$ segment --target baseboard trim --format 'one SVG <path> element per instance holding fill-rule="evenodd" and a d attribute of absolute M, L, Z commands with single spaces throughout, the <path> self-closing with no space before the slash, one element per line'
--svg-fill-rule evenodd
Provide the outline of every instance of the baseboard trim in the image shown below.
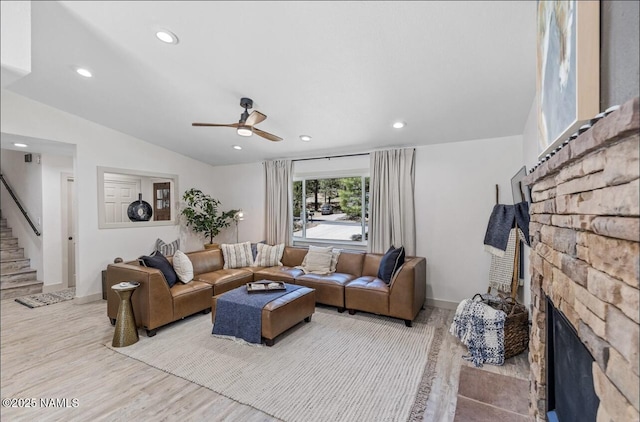
<path fill-rule="evenodd" d="M 425 303 L 428 307 L 429 306 L 446 309 L 455 310 L 457 309 L 458 304 L 457 302 L 453 302 L 441 300 L 427 298 Z"/>
<path fill-rule="evenodd" d="M 81 296 L 83 297 L 76 296 L 74 299 L 74 303 L 77 304 L 84 304 L 96 301 L 100 301 L 103 300 L 102 297 L 102 293 L 96 293 L 86 296 Z"/>

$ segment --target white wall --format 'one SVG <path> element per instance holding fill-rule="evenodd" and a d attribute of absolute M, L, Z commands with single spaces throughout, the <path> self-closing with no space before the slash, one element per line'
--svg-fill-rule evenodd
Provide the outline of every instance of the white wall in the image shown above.
<path fill-rule="evenodd" d="M 101 297 L 101 272 L 116 257 L 132 259 L 152 251 L 155 240 L 159 237 L 169 242 L 180 236 L 183 244 L 198 244 L 202 248 L 202 242 L 193 242 L 189 232 L 180 232 L 180 226 L 143 227 L 116 229 L 98 229 L 97 195 L 97 166 L 133 169 L 151 172 L 177 174 L 179 178 L 179 193 L 192 186 L 217 196 L 218 186 L 228 184 L 229 180 L 212 178 L 212 167 L 208 165 L 172 152 L 10 92 L 3 89 L 1 94 L 0 117 L 1 132 L 74 144 L 76 148 L 75 174 L 77 211 L 76 224 L 77 229 L 76 258 L 76 296 L 82 301 Z"/>
<path fill-rule="evenodd" d="M 12 189 L 38 230 L 42 232 L 42 167 L 36 163 L 37 156 L 32 153 L 33 161 L 27 164 L 24 160 L 25 152 L 8 150 L 3 149 L 0 160 L 2 172 Z M 0 197 L 2 205 L 2 216 L 7 219 L 8 226 L 12 228 L 13 237 L 17 237 L 19 246 L 24 249 L 24 256 L 30 259 L 31 268 L 37 270 L 38 281 L 43 279 L 43 238 L 36 235 L 3 185 L 0 189 Z"/>
<path fill-rule="evenodd" d="M 427 299 L 457 303 L 478 293 L 486 293 L 489 281 L 490 255 L 484 251 L 483 243 L 489 218 L 495 203 L 495 184 L 499 185 L 500 203 L 513 204 L 510 179 L 522 167 L 522 136 L 512 136 L 503 138 L 479 140 L 424 146 L 416 149 L 416 192 L 415 196 L 417 243 L 417 254 L 427 258 Z"/>
<path fill-rule="evenodd" d="M 215 197 L 222 202 L 220 210 L 225 211 L 233 209 L 243 209 L 244 219 L 238 223 L 238 240 L 242 242 L 246 241 L 257 242 L 265 239 L 266 230 L 265 225 L 265 176 L 262 162 L 245 164 L 214 167 L 211 178 L 215 181 Z M 236 226 L 232 223 L 230 227 L 222 231 L 215 239 L 219 243 L 236 243 Z"/>

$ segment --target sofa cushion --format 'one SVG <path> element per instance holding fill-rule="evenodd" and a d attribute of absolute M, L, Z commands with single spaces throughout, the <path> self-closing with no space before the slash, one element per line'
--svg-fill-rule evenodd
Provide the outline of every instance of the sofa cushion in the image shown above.
<path fill-rule="evenodd" d="M 355 278 L 355 275 L 340 273 L 327 274 L 329 275 L 310 274 L 302 275 L 296 278 L 295 282 L 296 284 L 305 286 L 316 290 L 316 302 L 341 308 L 344 308 L 344 293 L 345 285 Z"/>
<path fill-rule="evenodd" d="M 257 281 L 261 280 L 282 281 L 289 283 L 295 283 L 295 279 L 300 276 L 304 274 L 301 269 L 284 266 L 279 266 L 275 267 L 265 267 L 254 273 L 254 280 Z"/>
<path fill-rule="evenodd" d="M 207 283 L 213 286 L 213 295 L 217 295 L 241 286 L 249 282 L 253 281 L 254 276 L 252 272 L 245 269 L 223 269 L 212 272 L 196 275 L 195 280 L 202 281 Z"/>
<path fill-rule="evenodd" d="M 145 266 L 155 268 L 162 272 L 169 287 L 173 287 L 176 283 L 178 279 L 177 275 L 172 265 L 162 253 L 158 251 L 156 251 L 149 256 L 143 256 L 139 258 L 140 263 Z"/>
<path fill-rule="evenodd" d="M 396 248 L 392 245 L 382 258 L 378 271 L 377 277 L 382 280 L 386 283 L 389 284 L 395 273 L 400 267 L 404 263 L 405 257 L 405 252 L 403 246 Z"/>
<path fill-rule="evenodd" d="M 179 239 L 177 239 L 172 242 L 168 244 L 162 240 L 158 238 L 155 245 L 155 250 L 160 252 L 166 256 L 170 256 L 174 255 L 179 248 Z"/>
<path fill-rule="evenodd" d="M 345 307 L 348 309 L 354 309 L 384 315 L 388 315 L 389 311 L 389 286 L 379 278 L 371 276 L 362 276 L 348 283 L 345 288 Z"/>
<path fill-rule="evenodd" d="M 172 263 L 173 261 L 173 267 L 180 281 L 186 284 L 193 280 L 194 275 L 193 266 L 192 262 L 186 254 L 179 250 L 177 250 L 173 256 Z"/>
<path fill-rule="evenodd" d="M 251 249 L 251 242 L 242 242 L 244 243 L 228 244 L 220 244 L 224 259 L 224 264 L 223 268 L 228 269 L 233 269 L 251 266 L 253 263 L 253 257 Z"/>
<path fill-rule="evenodd" d="M 259 243 L 258 242 L 257 247 L 258 253 L 255 261 L 253 265 L 256 266 L 263 266 L 267 267 L 276 266 L 281 266 L 283 265 L 281 261 L 284 252 L 285 244 L 272 245 L 274 246 Z"/>

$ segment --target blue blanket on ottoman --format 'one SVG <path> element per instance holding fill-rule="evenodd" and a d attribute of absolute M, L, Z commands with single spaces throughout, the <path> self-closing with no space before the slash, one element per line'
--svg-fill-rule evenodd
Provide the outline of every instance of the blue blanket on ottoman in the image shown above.
<path fill-rule="evenodd" d="M 281 290 L 270 292 L 266 292 L 248 293 L 246 287 L 243 286 L 230 291 L 223 294 L 217 299 L 215 319 L 212 334 L 230 336 L 241 338 L 250 343 L 261 344 L 261 322 L 262 310 L 266 304 L 280 297 L 296 290 L 302 287 L 285 283 L 286 290 Z"/>

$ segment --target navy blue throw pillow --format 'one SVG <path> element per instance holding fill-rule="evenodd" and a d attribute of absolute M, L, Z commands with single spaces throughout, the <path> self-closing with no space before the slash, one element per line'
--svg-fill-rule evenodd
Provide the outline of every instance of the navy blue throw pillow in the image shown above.
<path fill-rule="evenodd" d="M 255 263 L 255 260 L 257 256 L 257 243 L 261 243 L 265 244 L 266 242 L 266 240 L 262 240 L 262 241 L 255 243 L 251 243 L 251 247 L 253 260 Z"/>
<path fill-rule="evenodd" d="M 171 264 L 161 252 L 156 251 L 149 256 L 143 256 L 138 259 L 144 266 L 159 269 L 163 274 L 170 288 L 174 286 L 178 280 L 177 274 Z"/>
<path fill-rule="evenodd" d="M 378 272 L 377 277 L 382 280 L 387 284 L 389 284 L 394 275 L 397 271 L 403 264 L 405 259 L 405 252 L 404 247 L 394 248 L 393 244 L 385 254 L 381 260 Z"/>

